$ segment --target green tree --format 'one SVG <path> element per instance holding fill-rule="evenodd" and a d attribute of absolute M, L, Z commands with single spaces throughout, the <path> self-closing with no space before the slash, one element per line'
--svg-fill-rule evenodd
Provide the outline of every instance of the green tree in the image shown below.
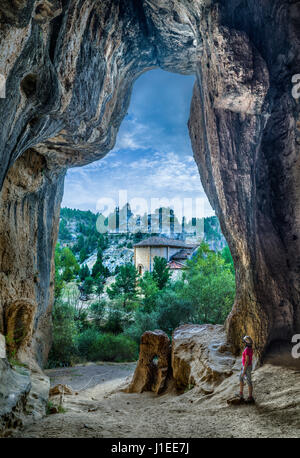
<path fill-rule="evenodd" d="M 88 264 L 84 264 L 80 269 L 79 274 L 80 280 L 83 281 L 85 280 L 85 278 L 90 276 L 90 271 L 87 265 Z"/>
<path fill-rule="evenodd" d="M 88 256 L 87 251 L 85 247 L 83 247 L 80 251 L 79 255 L 79 259 L 80 263 L 82 263 L 86 260 Z"/>
<path fill-rule="evenodd" d="M 68 247 L 65 247 L 61 249 L 60 254 L 60 266 L 62 270 L 62 279 L 66 281 L 70 281 L 77 275 L 78 275 L 80 268 L 75 257 L 73 253 Z"/>
<path fill-rule="evenodd" d="M 93 278 L 97 278 L 100 275 L 106 278 L 107 277 L 110 275 L 109 269 L 103 265 L 103 253 L 101 248 L 99 248 L 97 252 L 97 259 L 92 269 L 92 276 Z"/>
<path fill-rule="evenodd" d="M 229 267 L 225 262 L 221 255 L 210 250 L 207 244 L 202 243 L 195 257 L 187 263 L 188 267 L 183 277 L 183 285 L 181 289 L 181 296 L 186 299 L 192 302 L 197 313 L 197 318 L 200 323 L 204 323 L 223 324 L 233 305 L 235 294 L 235 278 Z"/>
<path fill-rule="evenodd" d="M 121 311 L 117 308 L 111 308 L 109 312 L 107 320 L 103 329 L 106 332 L 114 334 L 119 334 L 123 332 L 124 323 L 123 322 L 123 315 Z"/>
<path fill-rule="evenodd" d="M 140 288 L 142 299 L 142 308 L 144 312 L 151 312 L 155 307 L 156 302 L 156 297 L 159 290 L 158 286 L 151 273 L 146 271 L 142 277 L 140 278 L 139 283 L 138 282 Z"/>
<path fill-rule="evenodd" d="M 87 296 L 93 293 L 94 279 L 91 277 L 86 277 L 82 286 L 83 291 Z"/>
<path fill-rule="evenodd" d="M 74 309 L 70 306 L 57 299 L 54 304 L 52 313 L 53 331 L 52 346 L 49 355 L 49 361 L 48 363 L 49 367 L 68 366 L 72 363 L 72 359 L 77 351 L 76 341 L 77 331 L 74 319 Z"/>
<path fill-rule="evenodd" d="M 154 259 L 154 263 L 152 275 L 160 290 L 164 288 L 168 282 L 171 275 L 171 273 L 167 265 L 167 261 L 165 258 L 161 257 L 156 257 L 155 255 Z"/>
<path fill-rule="evenodd" d="M 107 292 L 111 300 L 119 296 L 122 296 L 123 305 L 125 308 L 129 300 L 134 300 L 136 296 L 137 286 L 137 277 L 138 273 L 134 265 L 128 262 L 127 264 L 120 266 L 120 270 L 116 277 L 115 281 L 110 288 L 107 288 Z"/>
<path fill-rule="evenodd" d="M 67 226 L 67 222 L 65 218 L 61 218 L 59 226 L 59 239 L 62 240 L 66 242 L 68 242 L 72 240 L 72 236 Z"/>
<path fill-rule="evenodd" d="M 103 251 L 107 248 L 109 243 L 108 240 L 107 236 L 102 234 L 99 234 L 98 239 L 97 246 L 98 250 L 101 249 Z"/>
<path fill-rule="evenodd" d="M 76 244 L 74 245 L 74 249 L 75 253 L 77 253 L 81 251 L 84 247 L 84 238 L 82 234 L 81 233 L 78 237 L 77 235 Z"/>
<path fill-rule="evenodd" d="M 183 324 L 194 321 L 195 315 L 195 310 L 194 305 L 189 297 L 185 297 L 179 294 L 179 293 L 173 285 L 173 288 L 164 288 L 156 298 L 156 304 L 158 328 L 163 330 L 170 336 L 175 328 Z"/>
<path fill-rule="evenodd" d="M 94 283 L 96 287 L 96 292 L 98 296 L 99 300 L 104 291 L 105 281 L 105 277 L 103 275 L 99 274 L 94 281 Z"/>
<path fill-rule="evenodd" d="M 55 286 L 54 295 L 55 299 L 57 299 L 61 296 L 63 288 L 64 283 L 61 272 L 62 271 L 61 260 L 61 248 L 59 243 L 57 243 L 55 249 L 55 258 L 54 256 L 55 264 Z"/>
<path fill-rule="evenodd" d="M 228 246 L 225 246 L 221 252 L 221 255 L 224 260 L 226 264 L 229 264 L 231 272 L 234 274 L 235 272 L 234 268 L 234 264 L 232 256 Z"/>
<path fill-rule="evenodd" d="M 94 302 L 92 303 L 89 310 L 90 310 L 90 315 L 93 321 L 93 324 L 95 328 L 100 329 L 102 321 L 104 317 L 106 307 L 106 303 L 103 299 L 102 301 L 98 300 L 100 301 Z"/>

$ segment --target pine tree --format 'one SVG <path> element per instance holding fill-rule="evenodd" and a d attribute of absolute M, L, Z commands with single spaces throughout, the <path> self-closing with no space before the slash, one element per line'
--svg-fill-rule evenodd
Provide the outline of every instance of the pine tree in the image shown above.
<path fill-rule="evenodd" d="M 81 268 L 79 272 L 79 276 L 81 281 L 84 281 L 85 279 L 85 278 L 90 276 L 90 271 L 87 265 L 88 264 L 84 264 Z"/>
<path fill-rule="evenodd" d="M 122 296 L 123 305 L 125 307 L 128 301 L 134 299 L 136 295 L 137 283 L 137 277 L 138 273 L 134 265 L 130 263 L 120 266 L 120 270 L 116 277 L 115 281 L 110 288 L 107 288 L 107 292 L 111 300 L 118 297 L 118 296 Z"/>
<path fill-rule="evenodd" d="M 154 259 L 154 265 L 152 275 L 157 285 L 160 290 L 164 288 L 168 282 L 171 275 L 171 273 L 167 265 L 167 260 L 164 258 L 155 256 Z"/>
<path fill-rule="evenodd" d="M 104 266 L 103 261 L 103 253 L 101 248 L 98 248 L 97 255 L 97 259 L 92 269 L 92 277 L 95 279 L 100 275 L 104 276 L 105 278 L 109 276 L 110 273 L 108 268 Z"/>

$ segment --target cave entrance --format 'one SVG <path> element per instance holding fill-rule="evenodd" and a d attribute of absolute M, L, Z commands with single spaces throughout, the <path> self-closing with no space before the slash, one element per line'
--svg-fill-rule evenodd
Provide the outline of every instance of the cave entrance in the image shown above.
<path fill-rule="evenodd" d="M 59 231 L 59 245 L 56 250 L 57 276 L 64 282 L 54 307 L 54 342 L 50 355 L 51 366 L 61 357 L 66 365 L 74 352 L 88 360 L 98 360 L 109 358 L 113 361 L 136 358 L 137 343 L 145 330 L 162 329 L 170 335 L 177 326 L 186 323 L 223 323 L 234 302 L 234 270 L 231 255 L 217 219 L 202 187 L 197 166 L 193 158 L 187 125 L 194 82 L 196 78 L 153 69 L 139 77 L 134 86 L 129 107 L 119 131 L 115 147 L 105 158 L 84 167 L 70 169 L 66 176 Z M 59 307 L 64 305 L 73 308 L 77 342 L 68 355 L 62 356 L 60 320 L 65 319 Z M 215 288 L 211 290 L 211 299 L 206 299 L 202 291 L 208 278 L 215 280 Z M 207 246 L 201 248 L 203 265 L 195 261 L 203 238 Z M 99 212 L 103 217 L 108 232 L 99 230 Z M 130 266 L 143 278 L 131 281 L 135 275 Z M 198 292 L 194 286 L 197 274 L 199 279 Z M 157 263 L 156 259 L 164 259 L 165 265 Z M 95 341 L 100 338 L 96 351 Z M 107 345 L 111 350 L 104 350 Z"/>

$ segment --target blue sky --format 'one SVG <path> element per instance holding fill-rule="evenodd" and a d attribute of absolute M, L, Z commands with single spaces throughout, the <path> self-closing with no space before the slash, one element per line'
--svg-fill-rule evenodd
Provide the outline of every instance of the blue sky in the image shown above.
<path fill-rule="evenodd" d="M 193 158 L 187 125 L 194 81 L 194 77 L 179 75 L 159 70 L 151 70 L 141 76 L 135 83 L 128 112 L 122 123 L 114 149 L 103 159 L 83 167 L 69 169 L 66 177 L 64 195 L 62 205 L 83 210 L 110 212 L 112 203 L 119 204 L 119 191 L 123 191 L 122 198 L 131 202 L 133 211 L 140 214 L 145 210 L 151 210 L 151 199 L 162 199 L 161 203 L 165 206 L 174 199 L 184 203 L 183 213 L 192 212 L 194 216 L 208 216 L 214 214 L 202 187 L 197 167 Z M 152 200 L 152 207 L 156 205 L 157 201 Z"/>

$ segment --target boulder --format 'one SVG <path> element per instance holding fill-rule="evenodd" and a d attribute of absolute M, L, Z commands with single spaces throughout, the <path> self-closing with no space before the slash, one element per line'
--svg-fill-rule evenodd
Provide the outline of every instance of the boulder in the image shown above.
<path fill-rule="evenodd" d="M 167 334 L 160 330 L 153 331 L 146 331 L 141 338 L 139 360 L 132 380 L 126 391 L 132 393 L 140 393 L 144 391 L 151 391 L 159 395 L 167 386 L 167 382 L 171 377 L 171 369 L 170 365 L 171 349 L 170 339 L 168 338 Z"/>
<path fill-rule="evenodd" d="M 28 417 L 29 422 L 33 420 L 38 420 L 42 418 L 45 414 L 48 401 L 49 397 L 50 379 L 44 374 L 40 372 L 32 371 L 30 373 L 31 389 L 28 396 L 25 410 Z"/>
<path fill-rule="evenodd" d="M 203 325 L 184 325 L 176 329 L 173 334 L 172 341 L 172 369 L 176 387 L 181 390 L 187 387 L 196 386 L 205 394 L 209 394 L 213 392 L 215 387 L 221 383 L 226 378 L 233 374 L 233 368 L 236 360 L 227 347 L 224 327 L 220 325 L 213 325 L 205 324 Z"/>
<path fill-rule="evenodd" d="M 31 383 L 29 371 L 23 368 L 12 368 L 7 360 L 1 357 L 0 362 L 0 438 L 8 434 L 10 430 L 20 427 L 24 424 L 25 418 L 24 413 L 28 397 L 31 387 Z"/>
<path fill-rule="evenodd" d="M 69 386 L 61 384 L 58 384 L 50 389 L 49 393 L 49 397 L 59 395 L 73 395 L 73 391 Z"/>

